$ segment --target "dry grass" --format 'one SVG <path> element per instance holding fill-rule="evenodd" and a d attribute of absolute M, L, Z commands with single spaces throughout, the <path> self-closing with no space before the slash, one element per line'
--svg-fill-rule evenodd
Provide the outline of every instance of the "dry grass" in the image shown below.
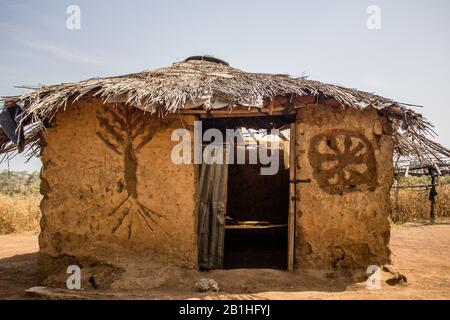
<path fill-rule="evenodd" d="M 412 189 L 398 189 L 398 201 L 397 198 L 397 189 L 393 187 L 391 191 L 392 209 L 392 222 L 399 223 L 421 221 L 430 221 L 430 212 L 429 189 L 422 188 Z M 437 194 L 435 208 L 435 215 L 437 219 L 444 217 L 450 217 L 450 184 L 448 184 L 450 177 L 443 177 L 438 179 Z M 410 178 L 402 178 L 400 185 L 402 186 L 423 185 L 428 185 L 430 182 L 428 177 L 412 177 Z"/>
<path fill-rule="evenodd" d="M 38 233 L 40 229 L 39 226 L 40 215 L 39 204 L 41 197 L 39 194 L 33 193 L 35 194 L 21 195 L 8 195 L 0 194 L 0 234 L 21 233 Z"/>

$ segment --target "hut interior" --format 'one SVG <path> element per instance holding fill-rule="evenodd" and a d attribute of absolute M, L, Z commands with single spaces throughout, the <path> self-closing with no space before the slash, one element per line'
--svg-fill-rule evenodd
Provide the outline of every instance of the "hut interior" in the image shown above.
<path fill-rule="evenodd" d="M 227 165 L 226 208 L 224 231 L 223 264 L 223 269 L 246 268 L 266 268 L 287 269 L 288 251 L 289 176 L 289 129 L 285 129 L 294 119 L 283 116 L 273 117 L 248 117 L 207 119 L 203 120 L 204 129 L 215 128 L 223 132 L 238 127 L 242 138 L 241 143 L 233 141 L 234 162 Z M 260 157 L 261 153 L 269 157 L 276 156 L 278 162 L 276 174 L 271 175 L 261 174 L 261 169 L 268 166 Z M 252 164 L 247 161 L 243 164 L 236 163 L 238 153 L 245 155 L 245 159 L 250 159 L 252 153 L 255 157 L 256 163 Z M 271 129 L 278 129 L 277 133 L 271 134 Z"/>

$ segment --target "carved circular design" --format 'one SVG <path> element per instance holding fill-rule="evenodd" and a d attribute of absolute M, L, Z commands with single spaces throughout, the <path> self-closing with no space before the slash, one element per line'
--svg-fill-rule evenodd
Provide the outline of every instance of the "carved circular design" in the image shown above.
<path fill-rule="evenodd" d="M 309 160 L 313 170 L 313 175 L 321 189 L 331 194 L 342 194 L 347 192 L 360 191 L 371 191 L 375 190 L 377 183 L 376 163 L 372 145 L 368 139 L 359 132 L 342 130 L 334 130 L 329 132 L 317 135 L 311 139 L 309 153 Z"/>

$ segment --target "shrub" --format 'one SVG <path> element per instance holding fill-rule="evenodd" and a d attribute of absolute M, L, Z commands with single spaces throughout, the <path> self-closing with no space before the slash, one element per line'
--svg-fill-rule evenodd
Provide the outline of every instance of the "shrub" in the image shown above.
<path fill-rule="evenodd" d="M 39 204 L 41 198 L 40 194 L 21 195 L 4 195 L 0 194 L 0 234 L 19 233 L 38 233 L 40 229 L 39 224 L 41 213 L 40 215 Z"/>

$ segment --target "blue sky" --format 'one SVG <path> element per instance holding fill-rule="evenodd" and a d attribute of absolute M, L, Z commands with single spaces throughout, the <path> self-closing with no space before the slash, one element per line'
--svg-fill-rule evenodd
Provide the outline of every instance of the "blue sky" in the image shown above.
<path fill-rule="evenodd" d="M 445 0 L 415 1 L 366 1 L 362 0 L 320 1 L 113 1 L 100 0 L 94 1 L 40 1 L 0 0 L 0 95 L 17 94 L 24 91 L 13 86 L 26 84 L 30 85 L 69 82 L 100 76 L 116 75 L 165 66 L 194 54 L 210 54 L 227 60 L 232 66 L 250 71 L 261 72 L 287 73 L 294 76 L 305 74 L 312 79 L 373 92 L 403 102 L 424 105 L 419 111 L 435 124 L 439 142 L 450 147 L 450 61 L 450 2 Z M 66 12 L 68 5 L 78 5 L 81 10 L 81 30 L 69 30 L 65 24 L 69 16 Z M 365 12 L 370 5 L 377 5 L 381 11 L 381 30 L 370 30 L 365 26 L 369 15 Z M 35 158 L 25 165 L 20 155 L 9 163 L 14 170 L 39 170 L 40 162 Z M 1 164 L 0 169 L 6 168 L 6 164 Z"/>

